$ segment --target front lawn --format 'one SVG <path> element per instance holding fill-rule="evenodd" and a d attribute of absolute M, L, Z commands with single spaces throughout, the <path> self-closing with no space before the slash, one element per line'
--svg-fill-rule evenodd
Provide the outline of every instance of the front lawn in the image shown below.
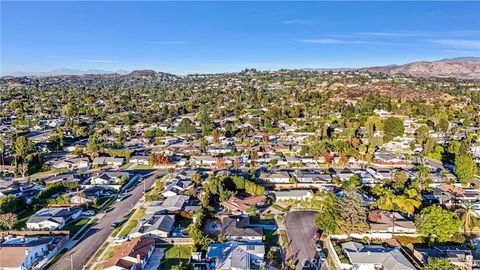
<path fill-rule="evenodd" d="M 122 237 L 128 235 L 131 231 L 132 229 L 136 227 L 138 223 L 142 218 L 145 214 L 146 210 L 145 208 L 139 208 L 131 217 L 127 223 L 123 226 L 121 231 L 118 237 Z"/>
<path fill-rule="evenodd" d="M 61 229 L 70 231 L 70 236 L 73 237 L 84 225 L 88 223 L 89 219 L 88 218 L 85 218 L 77 220 L 71 222 Z"/>
<path fill-rule="evenodd" d="M 15 226 L 14 225 L 14 229 L 19 230 L 20 230 L 26 226 L 26 223 L 31 216 L 36 212 L 31 209 L 26 209 L 17 216 L 17 222 Z"/>
<path fill-rule="evenodd" d="M 193 247 L 189 245 L 172 245 L 174 246 L 169 246 L 166 248 L 164 256 L 160 265 L 158 269 L 171 269 L 175 266 L 181 264 L 179 263 L 187 264 L 191 256 L 193 249 Z"/>

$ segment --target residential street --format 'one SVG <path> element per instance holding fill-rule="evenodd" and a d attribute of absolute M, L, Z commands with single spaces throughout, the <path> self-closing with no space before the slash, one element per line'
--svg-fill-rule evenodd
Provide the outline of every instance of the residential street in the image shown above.
<path fill-rule="evenodd" d="M 51 269 L 58 270 L 71 270 L 71 264 L 70 259 L 73 259 L 73 270 L 82 270 L 89 260 L 106 241 L 114 229 L 110 226 L 113 222 L 122 218 L 130 212 L 132 208 L 143 195 L 144 183 L 140 183 L 128 194 L 132 194 L 128 198 L 120 202 L 117 202 L 112 205 L 113 210 L 105 215 L 93 226 L 89 230 L 75 247 L 64 254 Z M 167 173 L 165 170 L 156 170 L 145 174 L 144 181 L 147 189 L 153 184 L 155 180 Z"/>

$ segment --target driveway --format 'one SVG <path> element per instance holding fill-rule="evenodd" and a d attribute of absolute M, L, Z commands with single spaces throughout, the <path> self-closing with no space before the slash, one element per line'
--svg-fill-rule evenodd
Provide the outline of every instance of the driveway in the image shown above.
<path fill-rule="evenodd" d="M 140 183 L 130 192 L 131 196 L 121 202 L 117 202 L 111 206 L 113 210 L 106 214 L 93 226 L 89 230 L 79 241 L 79 243 L 72 249 L 65 253 L 51 269 L 58 270 L 70 270 L 70 260 L 73 259 L 73 270 L 82 270 L 89 260 L 106 241 L 113 230 L 111 224 L 115 221 L 121 219 L 131 211 L 133 207 L 143 195 L 144 184 Z M 166 174 L 166 171 L 162 170 L 157 170 L 146 173 L 144 181 L 147 189 L 160 177 Z"/>
<path fill-rule="evenodd" d="M 289 243 L 291 253 L 294 258 L 295 265 L 297 270 L 302 269 L 302 270 L 319 269 L 321 264 L 318 262 L 316 249 L 315 249 L 313 237 L 318 229 L 314 222 L 314 216 L 316 212 L 310 211 L 296 211 L 288 213 L 285 217 L 285 226 Z"/>

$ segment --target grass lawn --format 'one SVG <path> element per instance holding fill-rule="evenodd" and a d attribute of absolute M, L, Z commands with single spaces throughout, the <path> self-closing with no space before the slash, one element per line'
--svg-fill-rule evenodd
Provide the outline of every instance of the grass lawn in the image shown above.
<path fill-rule="evenodd" d="M 145 200 L 148 201 L 153 201 L 157 200 L 161 198 L 161 194 L 164 188 L 165 184 L 165 179 L 168 179 L 164 177 L 163 177 L 161 178 L 160 178 L 155 181 L 154 188 L 145 194 Z"/>
<path fill-rule="evenodd" d="M 104 268 L 103 265 L 110 259 L 118 252 L 118 246 L 110 246 L 106 253 L 104 255 L 101 259 L 101 262 L 96 265 L 94 269 L 97 270 L 97 269 L 100 270 Z"/>
<path fill-rule="evenodd" d="M 98 258 L 108 246 L 109 244 L 109 242 L 105 242 L 97 251 L 94 256 L 90 259 L 89 263 L 85 266 L 85 269 L 90 269 L 92 265 Z M 44 268 L 47 269 L 49 268 Z"/>
<path fill-rule="evenodd" d="M 29 218 L 35 213 L 32 209 L 27 209 L 18 215 L 16 224 L 13 229 L 20 230 L 26 226 L 26 223 Z"/>
<path fill-rule="evenodd" d="M 128 235 L 132 229 L 136 227 L 139 221 L 145 215 L 146 209 L 144 208 L 140 208 L 131 216 L 127 223 L 123 226 L 121 231 L 119 235 L 118 236 L 120 237 Z"/>
<path fill-rule="evenodd" d="M 137 165 L 133 168 L 131 169 L 136 170 L 143 170 L 150 169 L 153 167 L 150 165 Z"/>
<path fill-rule="evenodd" d="M 88 223 L 89 219 L 85 218 L 71 222 L 61 229 L 65 230 L 69 230 L 70 232 L 70 236 L 74 236 L 84 225 Z"/>
<path fill-rule="evenodd" d="M 129 168 L 132 164 L 133 163 L 128 162 L 127 163 L 121 166 L 121 168 L 125 170 Z"/>
<path fill-rule="evenodd" d="M 189 245 L 171 245 L 166 248 L 164 256 L 160 265 L 158 269 L 171 269 L 173 266 L 178 265 L 182 262 L 186 264 L 191 256 L 192 250 L 193 252 L 193 247 Z"/>
<path fill-rule="evenodd" d="M 55 169 L 51 170 L 42 172 L 38 172 L 31 175 L 30 176 L 30 177 L 35 178 L 42 177 L 55 174 L 59 174 L 70 171 L 69 169 Z"/>
<path fill-rule="evenodd" d="M 87 226 L 86 224 L 86 226 L 83 230 L 81 234 L 76 236 L 73 240 L 76 240 L 77 239 L 86 233 L 90 228 L 91 227 L 98 221 L 97 219 L 93 219 L 90 223 L 89 222 Z M 72 234 L 71 236 L 73 236 Z"/>

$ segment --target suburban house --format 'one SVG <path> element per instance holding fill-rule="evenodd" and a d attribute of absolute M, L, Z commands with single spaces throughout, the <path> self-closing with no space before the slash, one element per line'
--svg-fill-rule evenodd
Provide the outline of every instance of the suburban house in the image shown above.
<path fill-rule="evenodd" d="M 212 146 L 207 148 L 207 152 L 212 155 L 220 155 L 225 154 L 231 152 L 235 150 L 235 147 L 233 146 Z"/>
<path fill-rule="evenodd" d="M 76 169 L 85 170 L 89 169 L 90 165 L 90 162 L 88 158 L 66 158 L 68 159 L 61 160 L 52 164 L 52 168 L 59 169 Z"/>
<path fill-rule="evenodd" d="M 130 233 L 130 237 L 135 237 L 146 236 L 154 238 L 162 238 L 169 237 L 174 227 L 175 219 L 175 215 L 162 214 L 156 215 L 158 214 L 149 214 L 142 218 L 142 219 L 134 229 Z"/>
<path fill-rule="evenodd" d="M 444 258 L 449 260 L 452 264 L 456 266 L 460 269 L 468 270 L 477 269 L 480 265 L 480 253 L 477 252 L 464 245 L 453 246 L 451 245 L 441 245 L 428 248 L 430 247 L 414 247 L 413 253 L 416 258 L 420 260 L 424 264 L 426 264 L 430 258 Z"/>
<path fill-rule="evenodd" d="M 47 185 L 53 184 L 61 182 L 80 182 L 84 180 L 84 178 L 79 175 L 72 172 L 70 173 L 65 173 L 51 176 L 46 179 L 43 180 L 46 186 Z"/>
<path fill-rule="evenodd" d="M 215 165 L 217 161 L 217 159 L 216 157 L 208 156 L 191 156 L 190 158 L 190 162 L 192 165 L 205 166 L 210 166 L 210 167 Z"/>
<path fill-rule="evenodd" d="M 169 179 L 165 182 L 165 186 L 162 195 L 165 197 L 175 196 L 181 194 L 181 192 L 193 186 L 193 181 L 192 183 L 191 178 L 186 176 L 182 174 L 179 174 Z"/>
<path fill-rule="evenodd" d="M 311 190 L 285 190 L 283 191 L 274 191 L 270 192 L 273 193 L 275 197 L 276 201 L 294 200 L 298 200 L 296 201 L 311 199 L 313 196 L 313 191 Z"/>
<path fill-rule="evenodd" d="M 132 156 L 129 160 L 130 163 L 138 165 L 149 165 L 150 163 L 150 157 L 148 156 Z"/>
<path fill-rule="evenodd" d="M 263 205 L 264 202 L 266 198 L 264 195 L 247 196 L 235 194 L 226 201 L 221 203 L 222 206 L 228 211 L 235 215 L 246 214 L 248 214 L 248 211 L 250 207 L 255 206 L 255 207 Z"/>
<path fill-rule="evenodd" d="M 364 245 L 360 243 L 351 241 L 341 244 L 343 252 L 348 259 L 352 268 L 354 269 L 371 270 L 383 269 L 386 270 L 417 270 L 412 264 L 401 252 L 398 248 L 391 248 L 380 245 Z"/>
<path fill-rule="evenodd" d="M 171 212 L 184 210 L 186 203 L 189 201 L 190 197 L 185 195 L 177 195 L 168 197 L 162 202 L 154 201 L 146 207 L 146 212 L 147 214 L 152 213 L 161 213 L 165 211 L 171 211 Z"/>
<path fill-rule="evenodd" d="M 70 197 L 70 203 L 77 204 L 82 204 L 93 201 L 95 199 L 110 195 L 111 193 L 105 188 L 101 186 L 93 186 L 80 191 Z"/>
<path fill-rule="evenodd" d="M 0 269 L 9 270 L 18 270 L 33 269 L 37 264 L 51 255 L 55 254 L 66 242 L 66 238 L 62 236 L 58 236 L 56 237 L 37 237 L 7 238 L 4 242 L 0 243 Z"/>
<path fill-rule="evenodd" d="M 236 270 L 255 269 L 263 262 L 265 254 L 265 246 L 261 243 L 243 243 L 232 241 L 222 243 L 214 243 L 210 244 L 207 253 L 207 258 L 215 262 L 213 269 Z"/>
<path fill-rule="evenodd" d="M 141 270 L 145 267 L 153 252 L 155 248 L 155 240 L 151 238 L 143 237 L 137 237 L 123 243 L 113 257 L 111 258 L 104 264 L 103 269 L 114 270 Z"/>
<path fill-rule="evenodd" d="M 114 171 L 108 172 L 109 171 L 105 172 L 98 173 L 94 176 L 91 177 L 90 182 L 93 185 L 106 185 L 117 184 L 121 183 L 122 179 L 127 179 L 129 178 L 129 174 L 128 172 L 118 171 Z"/>
<path fill-rule="evenodd" d="M 92 165 L 99 166 L 101 166 L 110 165 L 118 167 L 123 165 L 125 163 L 125 159 L 124 158 L 106 157 L 97 157 L 93 160 Z"/>
<path fill-rule="evenodd" d="M 266 173 L 262 173 L 260 176 L 260 180 L 264 181 L 265 182 L 278 184 L 285 183 L 290 183 L 290 178 L 291 178 L 290 174 L 286 171 L 276 171 L 278 172 Z"/>
<path fill-rule="evenodd" d="M 398 165 L 396 166 L 404 165 L 406 164 L 405 160 L 397 154 L 394 153 L 389 151 L 378 151 L 380 152 L 376 152 L 373 160 L 375 165 Z"/>
<path fill-rule="evenodd" d="M 323 172 L 316 171 L 312 171 L 296 170 L 294 174 L 295 178 L 298 183 L 313 183 L 318 184 L 331 185 L 332 183 L 333 177 L 329 174 L 327 174 Z"/>
<path fill-rule="evenodd" d="M 407 219 L 398 212 L 390 212 L 378 210 L 369 212 L 368 219 L 370 227 L 370 232 L 375 233 L 416 233 L 416 227 L 414 222 Z"/>
<path fill-rule="evenodd" d="M 26 223 L 26 227 L 29 229 L 36 230 L 48 229 L 50 230 L 59 229 L 69 222 L 78 218 L 83 212 L 81 207 L 63 207 L 61 208 L 44 208 L 38 211 L 29 218 Z"/>
<path fill-rule="evenodd" d="M 232 216 L 230 217 L 224 217 L 222 221 L 222 227 L 221 231 L 220 236 L 224 237 L 229 240 L 238 241 L 257 241 L 261 242 L 263 238 L 263 227 L 255 227 L 250 225 L 249 216 Z"/>

